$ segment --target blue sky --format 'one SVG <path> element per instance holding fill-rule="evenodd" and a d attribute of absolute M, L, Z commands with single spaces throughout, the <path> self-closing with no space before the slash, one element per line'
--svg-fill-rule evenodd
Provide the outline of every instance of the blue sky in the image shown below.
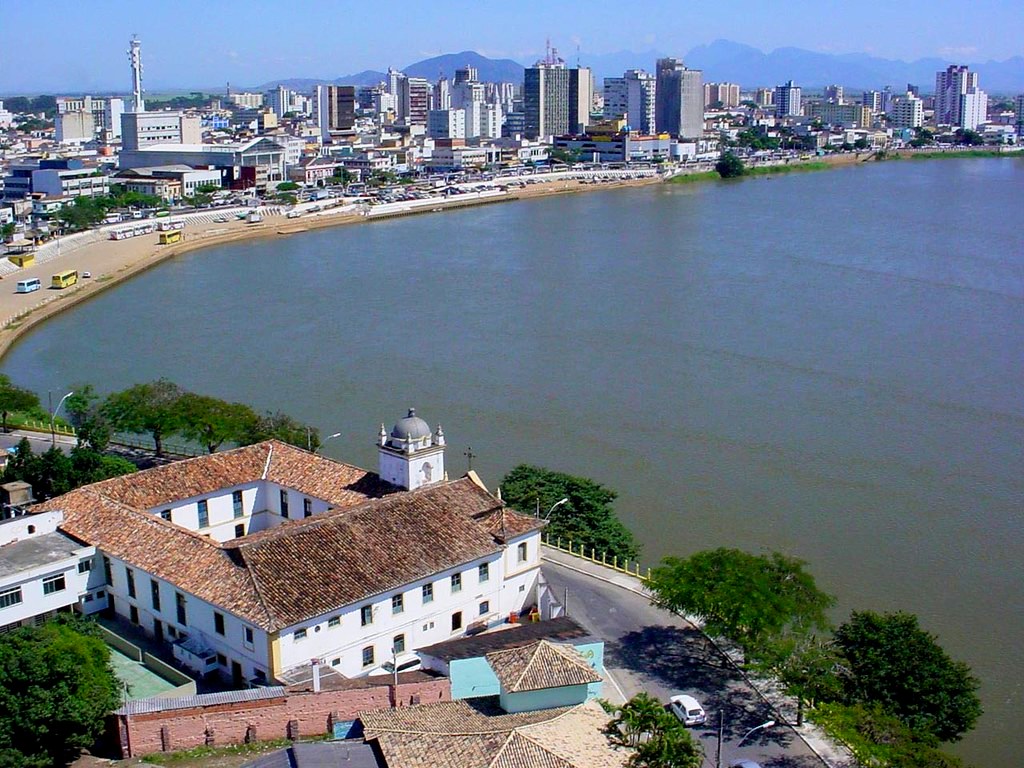
<path fill-rule="evenodd" d="M 688 3 L 677 0 L 631 0 L 627 3 L 572 0 L 510 0 L 504 3 L 458 0 L 394 0 L 380 3 L 319 0 L 133 0 L 0 0 L 0 94 L 39 91 L 127 89 L 129 78 L 125 54 L 129 37 L 136 33 L 142 41 L 147 91 L 173 87 L 245 86 L 288 77 L 332 78 L 362 70 L 401 67 L 432 55 L 472 49 L 489 56 L 529 60 L 541 53 L 547 36 L 564 53 L 610 53 L 623 50 L 648 51 L 682 55 L 695 46 L 724 38 L 766 50 L 787 46 L 834 53 L 864 52 L 888 58 L 909 60 L 934 56 L 960 61 L 999 60 L 1024 53 L 1024 14 L 1020 0 L 907 0 L 903 2 L 869 2 L 724 0 L 714 3 Z"/>

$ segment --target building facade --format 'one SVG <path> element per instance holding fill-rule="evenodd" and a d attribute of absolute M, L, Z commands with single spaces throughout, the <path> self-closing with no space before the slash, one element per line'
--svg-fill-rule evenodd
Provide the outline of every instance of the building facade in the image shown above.
<path fill-rule="evenodd" d="M 968 67 L 960 65 L 951 65 L 946 70 L 937 72 L 936 77 L 934 104 L 934 120 L 937 125 L 947 125 L 960 127 L 972 130 L 985 121 L 987 110 L 987 95 L 979 87 L 978 73 L 970 71 Z"/>
<path fill-rule="evenodd" d="M 777 117 L 785 117 L 798 116 L 802 115 L 801 92 L 801 88 L 795 85 L 793 80 L 789 80 L 786 84 L 775 87 L 774 98 L 775 111 Z"/>
<path fill-rule="evenodd" d="M 185 115 L 181 112 L 168 111 L 164 112 L 125 112 L 121 116 L 122 149 L 127 150 L 137 150 L 147 146 L 159 144 L 199 144 L 202 139 L 201 121 L 199 117 Z"/>
<path fill-rule="evenodd" d="M 904 96 L 894 97 L 888 115 L 890 124 L 896 128 L 918 128 L 923 126 L 924 118 L 923 101 L 908 91 Z"/>
<path fill-rule="evenodd" d="M 524 74 L 524 130 L 527 137 L 533 139 L 569 133 L 570 98 L 569 71 L 562 63 L 538 62 L 534 67 L 526 68 Z"/>
<path fill-rule="evenodd" d="M 699 70 L 693 70 L 686 68 L 681 60 L 673 58 L 664 58 L 657 61 L 656 74 L 656 130 L 660 133 L 667 133 L 676 138 L 685 139 L 698 139 L 702 137 L 704 126 L 704 102 L 703 73 Z"/>

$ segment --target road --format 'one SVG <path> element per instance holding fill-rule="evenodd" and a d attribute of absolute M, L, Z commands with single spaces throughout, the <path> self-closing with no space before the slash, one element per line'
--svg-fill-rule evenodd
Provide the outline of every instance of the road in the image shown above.
<path fill-rule="evenodd" d="M 757 731 L 747 740 L 742 739 L 753 727 L 777 718 L 774 712 L 698 630 L 681 618 L 652 606 L 645 597 L 547 560 L 542 567 L 545 577 L 560 598 L 568 588 L 568 614 L 605 643 L 605 665 L 612 685 L 604 687 L 606 699 L 616 700 L 615 688 L 628 698 L 644 690 L 665 703 L 672 694 L 686 693 L 696 697 L 708 714 L 708 723 L 692 730 L 704 748 L 705 768 L 716 768 L 718 716 L 724 715 L 721 764 L 724 768 L 741 759 L 757 761 L 763 768 L 821 768 L 823 763 L 789 726 L 777 725 Z"/>

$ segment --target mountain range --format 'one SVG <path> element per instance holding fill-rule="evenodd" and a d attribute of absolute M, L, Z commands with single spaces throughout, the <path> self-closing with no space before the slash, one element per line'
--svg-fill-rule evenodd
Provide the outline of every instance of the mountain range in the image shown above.
<path fill-rule="evenodd" d="M 737 82 L 745 89 L 761 86 L 774 86 L 790 80 L 805 88 L 818 88 L 830 84 L 838 84 L 852 89 L 880 89 L 888 84 L 898 91 L 908 83 L 919 85 L 924 92 L 932 92 L 936 72 L 955 62 L 939 58 L 925 58 L 910 62 L 880 58 L 863 53 L 831 54 L 790 47 L 782 48 L 766 53 L 756 48 L 726 40 L 717 40 L 710 44 L 695 47 L 682 57 L 688 67 L 703 70 L 705 82 Z M 456 67 L 477 66 L 480 80 L 487 82 L 522 82 L 524 65 L 532 66 L 532 62 L 517 62 L 510 59 L 490 59 L 472 50 L 429 58 L 409 65 L 402 70 L 406 75 L 434 80 L 442 76 L 452 79 Z M 639 68 L 653 73 L 656 59 L 668 55 L 654 50 L 640 52 L 625 51 L 596 55 L 582 53 L 569 59 L 569 66 L 580 65 L 592 67 L 599 84 L 603 77 L 621 76 L 626 69 Z M 1016 56 L 1006 60 L 967 63 L 978 74 L 981 87 L 989 93 L 1015 94 L 1024 91 L 1024 57 Z M 268 90 L 279 85 L 306 92 L 318 84 L 372 85 L 386 79 L 386 73 L 375 70 L 365 70 L 331 80 L 301 79 L 280 80 L 260 85 L 258 90 Z"/>

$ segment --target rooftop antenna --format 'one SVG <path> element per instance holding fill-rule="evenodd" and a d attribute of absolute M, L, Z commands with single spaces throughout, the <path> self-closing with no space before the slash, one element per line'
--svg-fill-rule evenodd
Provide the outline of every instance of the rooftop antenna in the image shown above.
<path fill-rule="evenodd" d="M 141 60 L 141 43 L 135 34 L 130 41 L 130 48 L 128 52 L 129 61 L 132 69 L 132 81 L 133 91 L 132 112 L 145 112 L 145 106 L 143 98 L 142 76 L 143 68 Z"/>

